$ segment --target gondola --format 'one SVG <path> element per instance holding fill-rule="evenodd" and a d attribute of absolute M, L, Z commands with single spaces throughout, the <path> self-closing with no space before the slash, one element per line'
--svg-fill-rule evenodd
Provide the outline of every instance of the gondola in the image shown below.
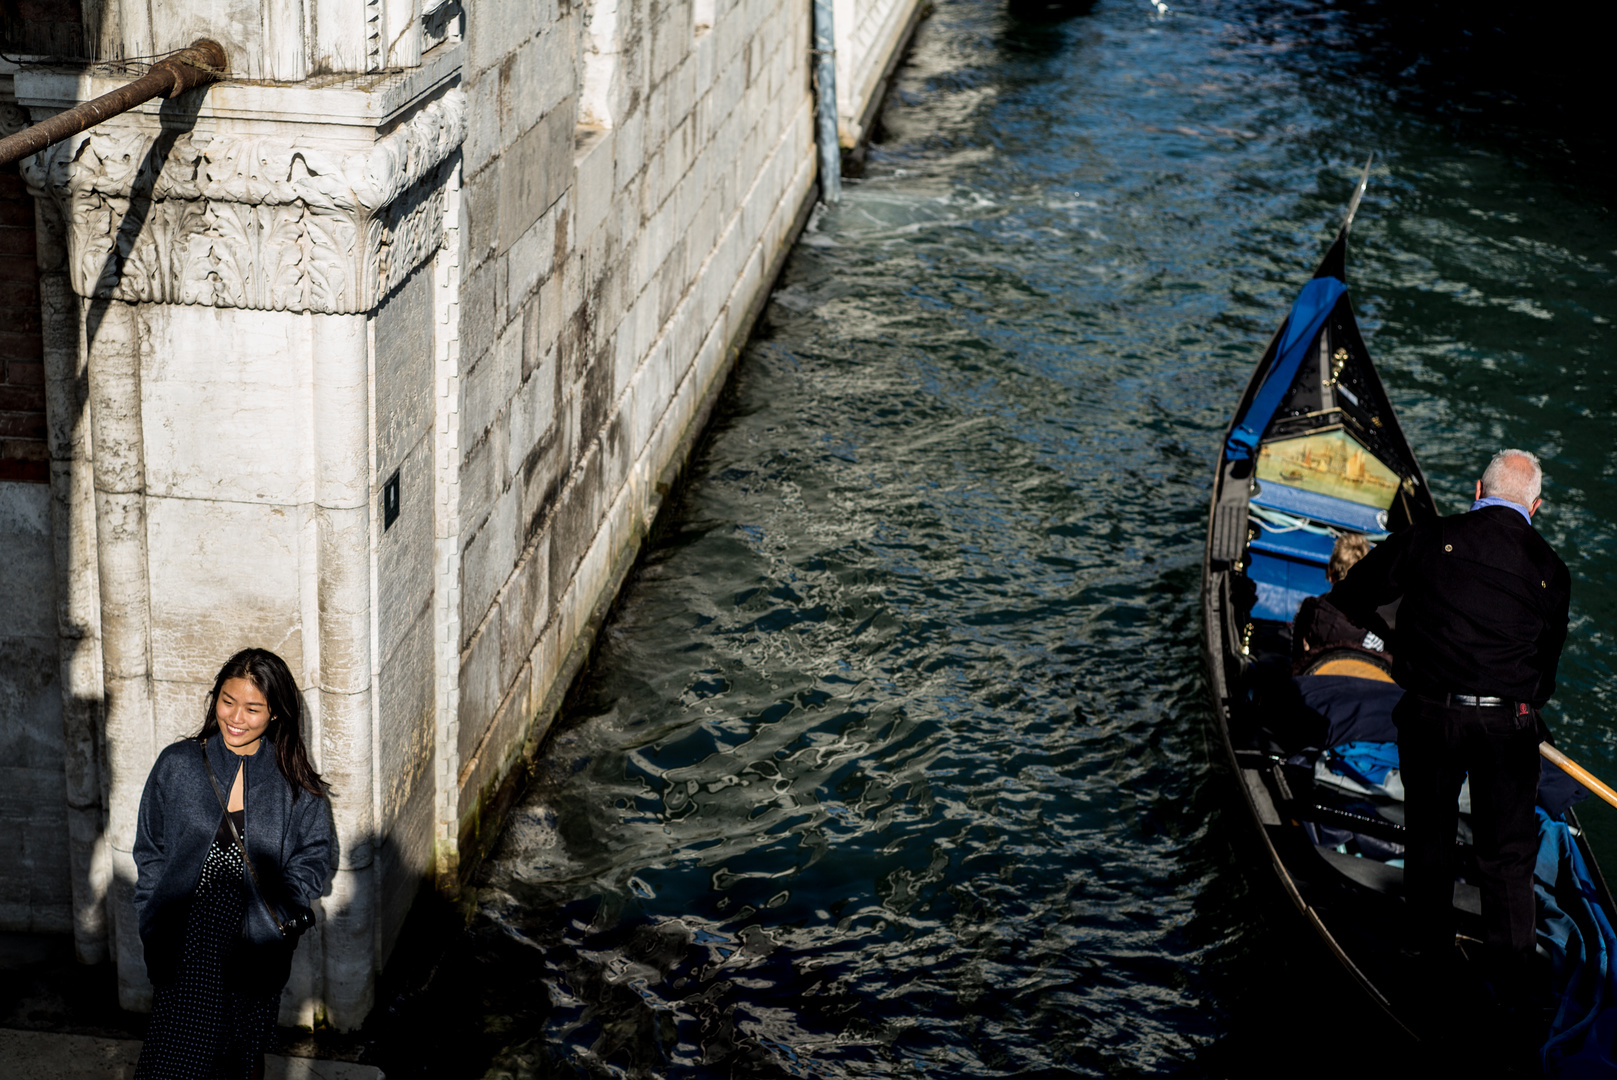
<path fill-rule="evenodd" d="M 1326 569 L 1337 536 L 1359 532 L 1371 543 L 1439 512 L 1356 324 L 1346 285 L 1348 235 L 1371 171 L 1366 165 L 1338 234 L 1265 350 L 1239 400 L 1220 448 L 1207 525 L 1202 584 L 1203 650 L 1208 686 L 1237 789 L 1284 891 L 1341 966 L 1410 1038 L 1429 1047 L 1457 1039 L 1452 1018 L 1460 1010 L 1477 1022 L 1466 1040 L 1497 1062 L 1526 1062 L 1519 1072 L 1566 1076 L 1617 1075 L 1617 911 L 1569 802 L 1581 792 L 1558 773 L 1541 784 L 1540 943 L 1554 993 L 1541 1015 L 1490 1027 L 1490 989 L 1480 976 L 1480 893 L 1465 879 L 1467 814 L 1460 827 L 1462 877 L 1454 893 L 1459 927 L 1453 996 L 1435 1008 L 1429 971 L 1405 947 L 1402 856 L 1403 819 L 1394 734 L 1354 731 L 1360 713 L 1385 720 L 1400 691 L 1391 680 L 1387 643 L 1374 639 L 1293 659 L 1291 625 L 1304 598 L 1329 591 Z"/>

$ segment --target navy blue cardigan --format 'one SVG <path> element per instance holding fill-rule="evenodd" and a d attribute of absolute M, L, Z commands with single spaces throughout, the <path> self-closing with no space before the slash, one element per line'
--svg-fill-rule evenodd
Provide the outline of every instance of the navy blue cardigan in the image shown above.
<path fill-rule="evenodd" d="M 162 983 L 172 975 L 183 941 L 186 914 L 208 851 L 223 820 L 223 811 L 205 769 L 202 746 L 190 739 L 165 747 L 150 773 L 142 796 L 133 851 L 138 873 L 133 899 L 152 982 Z M 217 736 L 207 739 L 206 750 L 219 784 L 227 797 L 239 763 L 244 769 L 245 844 L 259 882 L 279 914 L 284 914 L 289 903 L 308 907 L 323 893 L 332 875 L 334 849 L 329 801 L 304 791 L 297 794 L 279 769 L 273 748 L 265 738 L 252 756 L 238 757 Z M 284 985 L 292 954 L 257 894 L 250 876 L 244 874 L 245 908 L 241 957 L 251 982 Z"/>

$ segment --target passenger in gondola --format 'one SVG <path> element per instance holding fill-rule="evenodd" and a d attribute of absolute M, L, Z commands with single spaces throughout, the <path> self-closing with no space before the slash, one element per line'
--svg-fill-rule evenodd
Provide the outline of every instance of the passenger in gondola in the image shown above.
<path fill-rule="evenodd" d="M 1324 651 L 1347 648 L 1374 653 L 1381 658 L 1391 660 L 1383 638 L 1355 624 L 1331 603 L 1327 595 L 1304 598 L 1293 623 L 1292 654 L 1296 671 L 1301 672 Z M 1370 546 L 1366 537 L 1359 533 L 1346 533 L 1336 539 L 1326 571 L 1326 577 L 1333 587 L 1345 578 L 1349 570 L 1369 552 Z"/>
<path fill-rule="evenodd" d="M 1540 773 L 1537 745 L 1546 733 L 1538 712 L 1554 692 L 1556 669 L 1568 627 L 1570 579 L 1566 566 L 1531 523 L 1541 504 L 1542 471 L 1535 456 L 1519 449 L 1497 453 L 1478 482 L 1471 511 L 1408 527 L 1371 550 L 1332 590 L 1327 600 L 1357 625 L 1386 634 L 1375 609 L 1401 596 L 1392 674 L 1406 692 L 1394 711 L 1406 797 L 1406 887 L 1416 951 L 1444 963 L 1453 955 L 1456 938 L 1453 887 L 1456 875 L 1457 792 L 1469 771 L 1475 858 L 1486 947 L 1495 973 L 1494 985 L 1506 1000 L 1525 997 L 1533 983 L 1536 915 L 1533 875 L 1538 845 L 1534 805 Z"/>

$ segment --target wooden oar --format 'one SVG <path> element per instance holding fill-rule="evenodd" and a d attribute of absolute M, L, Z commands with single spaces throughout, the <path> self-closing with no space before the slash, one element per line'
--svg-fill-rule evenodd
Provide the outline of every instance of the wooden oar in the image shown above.
<path fill-rule="evenodd" d="M 1585 787 L 1613 806 L 1617 808 L 1617 792 L 1594 776 L 1581 766 L 1571 760 L 1547 742 L 1540 742 L 1539 751 L 1541 755 L 1570 775 Z"/>

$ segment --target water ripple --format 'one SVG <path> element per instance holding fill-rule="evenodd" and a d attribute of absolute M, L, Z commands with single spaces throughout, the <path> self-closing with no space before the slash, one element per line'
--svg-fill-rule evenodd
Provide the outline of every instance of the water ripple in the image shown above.
<path fill-rule="evenodd" d="M 691 469 L 692 480 L 637 569 L 493 859 L 483 870 L 466 945 L 437 978 L 440 1015 L 465 1010 L 448 1076 L 870 1076 L 1229 1075 L 1251 1053 L 1302 1039 L 1322 1015 L 1373 1034 L 1379 1021 L 1309 938 L 1244 840 L 1249 829 L 1211 750 L 1199 666 L 1196 598 L 1209 466 L 1230 407 L 1277 318 L 1329 234 L 1369 146 L 1383 161 L 1355 233 L 1355 302 L 1433 483 L 1457 493 L 1501 440 L 1544 449 L 1551 477 L 1546 531 L 1568 556 L 1579 584 L 1561 701 L 1563 742 L 1617 772 L 1606 630 L 1617 607 L 1617 455 L 1610 450 L 1617 402 L 1606 368 L 1616 304 L 1611 217 L 1517 160 L 1521 136 L 1462 138 L 1418 104 L 1397 108 L 1372 13 L 1309 3 L 1158 5 L 1102 0 L 1091 15 L 1035 26 L 974 0 L 939 0 L 899 78 L 866 176 L 804 234 Z"/>

